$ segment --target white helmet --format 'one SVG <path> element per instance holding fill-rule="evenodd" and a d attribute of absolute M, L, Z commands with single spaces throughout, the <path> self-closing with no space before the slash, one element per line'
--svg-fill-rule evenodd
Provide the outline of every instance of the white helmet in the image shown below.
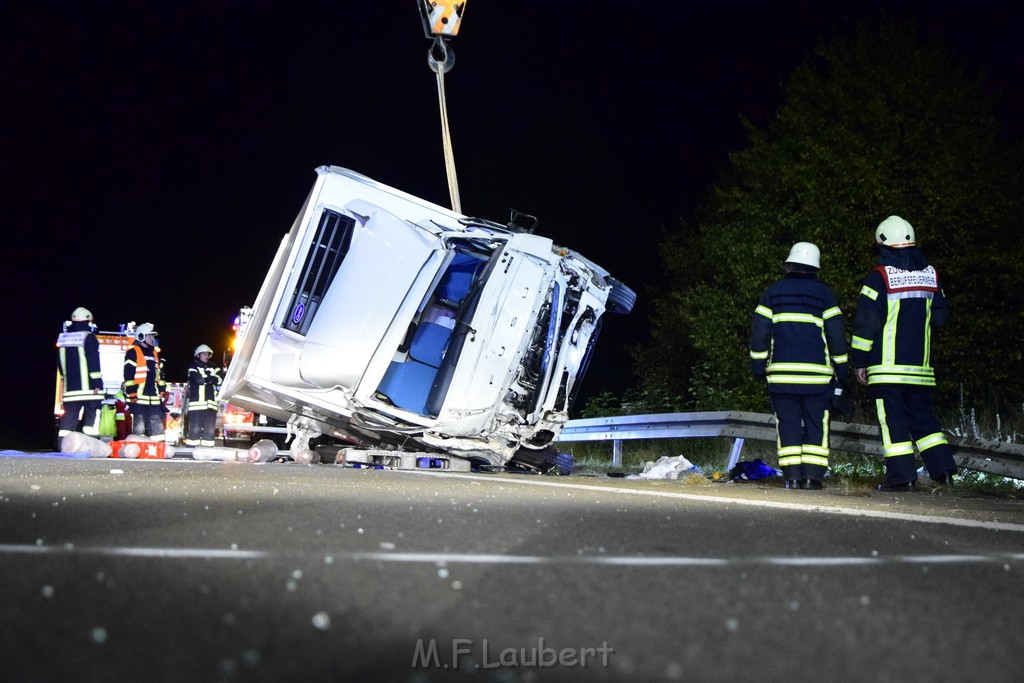
<path fill-rule="evenodd" d="M 71 317 L 72 321 L 76 322 L 89 321 L 93 321 L 93 315 L 90 310 L 83 307 L 78 307 L 72 312 Z"/>
<path fill-rule="evenodd" d="M 890 247 L 897 248 L 915 246 L 915 232 L 910 223 L 898 216 L 893 215 L 887 218 L 879 224 L 875 232 L 876 243 Z"/>
<path fill-rule="evenodd" d="M 213 352 L 212 348 L 205 344 L 200 344 L 202 345 L 197 346 L 194 352 L 194 357 L 198 357 L 200 353 L 208 353 L 212 354 Z"/>
<path fill-rule="evenodd" d="M 793 264 L 807 266 L 816 270 L 820 270 L 820 249 L 815 245 L 808 242 L 798 242 L 793 245 L 785 262 L 787 264 Z"/>
<path fill-rule="evenodd" d="M 138 341 L 143 341 L 146 335 L 156 335 L 157 333 L 153 324 L 146 322 L 148 323 L 143 323 L 137 326 L 135 330 L 135 336 Z"/>

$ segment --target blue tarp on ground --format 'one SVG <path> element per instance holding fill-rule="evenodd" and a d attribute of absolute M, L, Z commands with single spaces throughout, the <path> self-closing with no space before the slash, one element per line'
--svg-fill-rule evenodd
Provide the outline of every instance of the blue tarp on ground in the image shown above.
<path fill-rule="evenodd" d="M 0 457 L 46 457 L 57 458 L 80 459 L 87 459 L 90 457 L 88 453 L 73 452 L 69 453 L 55 452 L 28 452 L 9 450 L 4 450 L 0 452 Z"/>

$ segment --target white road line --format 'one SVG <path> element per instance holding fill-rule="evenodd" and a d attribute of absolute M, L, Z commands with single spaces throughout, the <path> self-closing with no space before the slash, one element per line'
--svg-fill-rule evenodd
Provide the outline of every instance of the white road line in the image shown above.
<path fill-rule="evenodd" d="M 823 505 L 751 500 L 714 495 L 690 494 L 679 492 L 640 490 L 562 482 L 540 481 L 521 479 L 498 479 L 489 476 L 446 472 L 435 470 L 398 469 L 392 471 L 422 475 L 475 480 L 501 484 L 574 489 L 591 493 L 614 493 L 632 496 L 660 497 L 705 502 L 711 502 L 746 506 L 843 515 L 891 520 L 908 521 L 932 524 L 942 524 L 962 527 L 995 530 L 1024 532 L 1024 524 L 966 519 L 906 513 L 827 506 Z M 929 494 L 921 493 L 910 493 L 911 496 Z"/>
<path fill-rule="evenodd" d="M 773 556 L 726 558 L 679 556 L 630 556 L 580 555 L 558 556 L 422 552 L 373 552 L 341 551 L 328 554 L 334 562 L 341 561 L 427 564 L 440 567 L 458 564 L 483 565 L 577 565 L 631 567 L 690 567 L 775 566 L 825 567 L 897 564 L 935 565 L 952 564 L 1005 564 L 1024 561 L 1024 553 L 1004 553 L 961 555 L 906 555 L 859 557 L 809 557 Z M 216 559 L 235 560 L 272 559 L 276 557 L 291 557 L 291 553 L 276 553 L 259 550 L 200 548 L 112 547 L 110 548 L 66 545 L 36 545 L 0 544 L 0 554 L 90 555 L 159 559 Z"/>
<path fill-rule="evenodd" d="M 72 544 L 58 545 L 34 545 L 0 544 L 0 554 L 71 554 L 180 559 L 261 559 L 271 556 L 268 552 L 255 550 L 199 548 L 109 547 L 79 547 Z"/>
<path fill-rule="evenodd" d="M 441 566 L 452 564 L 506 564 L 595 565 L 649 567 L 709 567 L 763 565 L 817 567 L 852 566 L 894 564 L 984 564 L 995 563 L 1001 564 L 1024 561 L 1024 553 L 996 553 L 989 555 L 907 555 L 860 557 L 809 557 L 797 558 L 789 556 L 777 557 L 715 558 L 679 556 L 530 556 L 479 554 L 437 553 L 401 553 L 373 552 L 369 553 L 332 554 L 333 559 L 344 558 L 369 561 L 435 564 Z"/>

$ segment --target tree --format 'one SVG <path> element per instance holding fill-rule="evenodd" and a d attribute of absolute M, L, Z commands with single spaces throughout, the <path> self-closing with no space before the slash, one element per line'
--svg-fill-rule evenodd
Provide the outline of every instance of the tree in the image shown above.
<path fill-rule="evenodd" d="M 953 313 L 952 323 L 935 336 L 934 355 L 941 389 L 948 396 L 961 388 L 970 399 L 998 397 L 1019 402 L 1024 395 L 1024 380 L 1018 372 L 1024 340 L 1024 283 L 1020 143 L 1008 144 L 1002 133 L 995 97 L 984 92 L 981 80 L 972 80 L 940 39 L 921 41 L 915 22 L 884 18 L 878 27 L 859 22 L 851 33 L 824 42 L 792 75 L 775 115 L 763 131 L 746 122 L 749 146 L 729 155 L 729 163 L 696 212 L 696 224 L 668 233 L 660 249 L 669 285 L 653 307 L 651 344 L 634 350 L 635 370 L 645 389 L 662 391 L 677 377 L 688 381 L 689 407 L 701 409 L 762 409 L 766 404 L 765 392 L 750 379 L 747 344 L 751 314 L 762 291 L 782 274 L 781 264 L 794 241 L 810 241 L 822 247 L 822 279 L 834 290 L 850 325 L 863 275 L 876 263 L 872 231 L 883 218 L 897 213 L 916 226 L 920 246 L 939 270 Z"/>

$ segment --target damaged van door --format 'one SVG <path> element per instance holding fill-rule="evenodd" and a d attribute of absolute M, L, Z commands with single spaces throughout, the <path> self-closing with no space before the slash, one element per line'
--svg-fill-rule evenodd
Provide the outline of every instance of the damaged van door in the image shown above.
<path fill-rule="evenodd" d="M 519 228 L 466 217 L 338 167 L 321 167 L 312 191 L 280 247 L 259 294 L 223 386 L 222 397 L 234 405 L 286 421 L 303 441 L 322 435 L 360 445 L 434 451 L 498 466 L 514 461 L 544 470 L 556 461 L 551 445 L 565 421 L 587 366 L 604 312 L 629 313 L 636 295 L 605 270 L 576 253 Z"/>

